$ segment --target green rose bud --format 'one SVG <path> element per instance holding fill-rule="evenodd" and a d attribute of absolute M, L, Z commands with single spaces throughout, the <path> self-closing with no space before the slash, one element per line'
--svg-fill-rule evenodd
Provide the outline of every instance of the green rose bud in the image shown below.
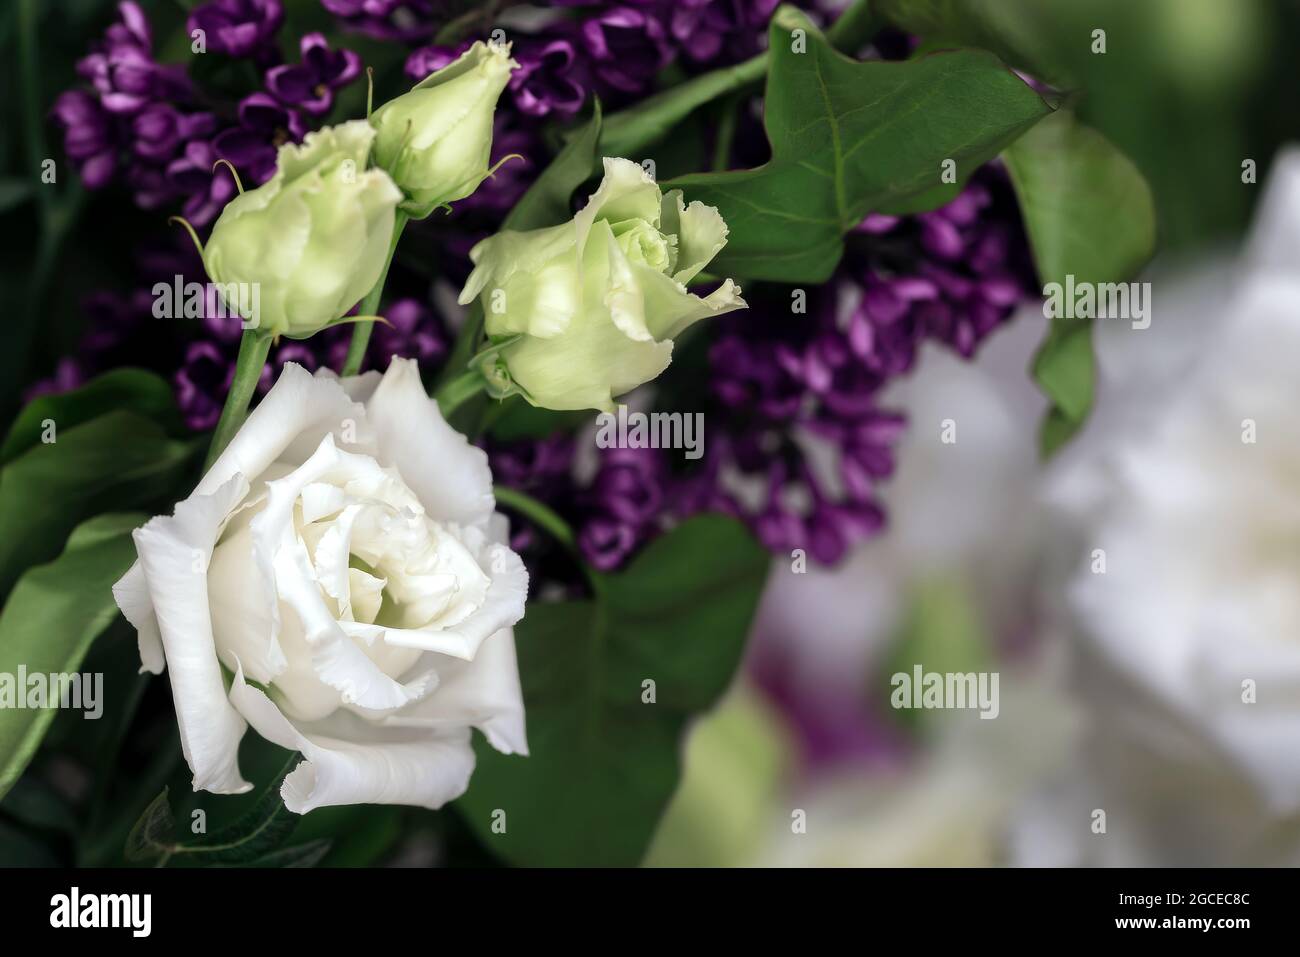
<path fill-rule="evenodd" d="M 375 148 L 375 164 L 388 171 L 408 198 L 403 207 L 415 218 L 427 216 L 435 207 L 468 197 L 490 173 L 488 166 L 493 134 L 493 115 L 498 98 L 518 64 L 509 55 L 509 45 L 487 44 L 479 41 L 454 62 L 428 76 L 407 93 L 383 105 L 369 120 L 378 132 Z"/>
<path fill-rule="evenodd" d="M 254 297 L 225 295 L 227 304 L 241 313 L 248 324 L 276 336 L 306 337 L 335 322 L 365 296 L 380 278 L 388 255 L 400 192 L 383 170 L 365 168 L 374 132 L 365 121 L 354 121 L 308 133 L 302 145 L 288 144 L 279 148 L 276 173 L 268 182 L 231 200 L 216 221 L 202 257 L 210 280 L 233 289 L 254 288 Z"/>
<path fill-rule="evenodd" d="M 504 231 L 476 245 L 470 255 L 476 266 L 458 298 L 465 305 L 481 294 L 487 333 L 494 343 L 484 354 L 489 363 L 494 395 L 516 390 L 534 405 L 556 410 L 613 410 L 613 398 L 657 377 L 670 363 L 674 338 L 696 321 L 746 307 L 740 288 L 729 279 L 706 298 L 689 293 L 686 286 L 725 245 L 728 229 L 717 209 L 696 202 L 686 205 L 679 189 L 664 194 L 641 167 L 625 159 L 605 158 L 602 184 L 572 221 L 559 226 L 525 232 Z M 511 388 L 502 388 L 503 375 Z"/>

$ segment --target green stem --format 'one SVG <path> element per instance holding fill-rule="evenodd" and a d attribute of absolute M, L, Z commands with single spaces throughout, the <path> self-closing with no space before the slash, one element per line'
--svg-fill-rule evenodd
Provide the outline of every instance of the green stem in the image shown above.
<path fill-rule="evenodd" d="M 518 512 L 546 531 L 581 562 L 577 549 L 576 537 L 567 522 L 556 512 L 548 506 L 526 494 L 517 490 L 498 485 L 493 489 L 498 504 L 506 506 Z"/>
<path fill-rule="evenodd" d="M 601 129 L 600 150 L 606 156 L 632 156 L 660 139 L 697 108 L 719 97 L 755 86 L 767 76 L 769 56 L 764 52 L 744 62 L 700 75 L 671 89 L 644 100 L 634 106 L 607 116 Z M 871 0 L 856 0 L 826 32 L 827 40 L 838 50 L 851 55 L 871 39 L 884 23 L 873 11 Z"/>
<path fill-rule="evenodd" d="M 246 329 L 242 336 L 233 380 L 210 446 L 204 468 L 205 473 L 239 430 L 246 418 L 248 407 L 267 359 L 271 343 L 271 336 L 258 329 Z"/>
<path fill-rule="evenodd" d="M 743 106 L 743 97 L 738 93 L 733 93 L 722 101 L 721 114 L 717 123 L 712 166 L 713 171 L 723 171 L 729 169 L 731 152 L 738 121 L 738 112 Z"/>
<path fill-rule="evenodd" d="M 388 254 L 381 273 L 375 285 L 362 301 L 358 313 L 363 316 L 377 315 L 388 272 L 402 232 L 409 218 L 405 212 L 398 208 L 396 215 Z M 352 337 L 341 374 L 345 377 L 356 375 L 360 370 L 374 325 L 373 320 L 355 323 Z"/>
<path fill-rule="evenodd" d="M 457 370 L 463 370 L 476 353 L 484 325 L 484 315 L 480 302 L 476 300 L 466 308 L 464 321 L 459 330 L 451 352 L 437 382 L 438 390 L 449 383 L 457 374 Z"/>
<path fill-rule="evenodd" d="M 434 395 L 444 419 L 449 419 L 453 412 L 465 401 L 483 391 L 485 380 L 477 370 L 470 370 L 440 386 Z"/>
<path fill-rule="evenodd" d="M 606 578 L 583 559 L 575 534 L 565 519 L 547 505 L 518 490 L 498 485 L 493 490 L 498 506 L 505 506 L 517 512 L 545 531 L 565 549 L 583 573 L 594 596 L 599 599 L 605 594 Z"/>

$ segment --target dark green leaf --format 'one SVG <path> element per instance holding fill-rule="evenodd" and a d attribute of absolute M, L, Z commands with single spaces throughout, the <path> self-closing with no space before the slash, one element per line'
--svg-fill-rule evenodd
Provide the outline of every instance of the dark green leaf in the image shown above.
<path fill-rule="evenodd" d="M 356 805 L 352 806 L 333 806 L 318 808 L 301 817 L 291 836 L 291 841 L 309 844 L 325 840 L 330 846 L 321 863 L 333 867 L 362 867 L 376 865 L 401 837 L 403 808 L 389 805 Z"/>
<path fill-rule="evenodd" d="M 129 532 L 148 518 L 140 514 L 106 514 L 93 519 L 78 527 L 67 540 L 66 548 L 56 560 L 28 571 L 19 581 L 0 614 L 0 673 L 15 675 L 22 665 L 28 674 L 75 673 L 92 642 L 116 618 L 117 610 L 110 586 L 129 568 L 136 554 Z M 0 710 L 0 796 L 5 794 L 25 768 L 56 712 L 51 708 L 32 709 L 4 708 Z"/>
<path fill-rule="evenodd" d="M 1004 157 L 1019 199 L 1039 276 L 1043 282 L 1065 285 L 1070 275 L 1076 283 L 1107 283 L 1127 280 L 1142 267 L 1154 251 L 1156 228 L 1154 205 L 1148 186 L 1137 168 L 1101 134 L 1077 121 L 1071 113 L 1062 110 L 1030 131 L 1007 150 Z M 1048 336 L 1034 360 L 1033 374 L 1054 405 L 1042 435 L 1042 449 L 1048 453 L 1067 440 L 1086 418 L 1093 398 L 1093 359 L 1089 321 L 1053 317 Z"/>
<path fill-rule="evenodd" d="M 64 863 L 50 846 L 28 831 L 19 828 L 0 819 L 0 868 L 22 867 L 26 868 L 39 867 L 46 868 L 62 866 Z"/>
<path fill-rule="evenodd" d="M 5 177 L 0 179 L 0 214 L 6 213 L 28 201 L 34 194 L 35 187 L 32 180 L 16 177 Z"/>
<path fill-rule="evenodd" d="M 948 51 L 905 62 L 856 62 L 838 54 L 800 11 L 783 6 L 773 19 L 770 34 L 771 65 L 766 88 L 765 123 L 772 150 L 772 160 L 757 169 L 683 176 L 664 185 L 683 188 L 688 199 L 719 207 L 730 229 L 728 244 L 710 266 L 710 272 L 736 277 L 794 282 L 822 282 L 832 273 L 842 253 L 844 233 L 858 225 L 868 212 L 911 204 L 923 194 L 940 203 L 947 195 L 936 193 L 945 160 L 954 160 L 959 177 L 970 174 L 1051 111 L 1045 102 L 993 55 L 982 51 Z"/>
<path fill-rule="evenodd" d="M 172 440 L 158 424 L 132 411 L 112 411 L 68 429 L 58 428 L 54 442 L 35 444 L 0 468 L 0 595 L 7 591 L 26 567 L 54 558 L 71 529 L 80 521 L 103 510 L 146 508 L 174 501 L 177 488 L 186 478 L 199 450 L 194 440 Z"/>
<path fill-rule="evenodd" d="M 308 868 L 316 866 L 324 861 L 331 849 L 332 841 L 328 839 L 320 839 L 267 853 L 242 865 L 257 868 Z"/>
<path fill-rule="evenodd" d="M 141 863 L 165 861 L 175 846 L 175 821 L 168 799 L 168 791 L 165 787 L 148 806 L 132 828 L 126 840 L 124 856 L 128 862 Z"/>
<path fill-rule="evenodd" d="M 714 705 L 734 674 L 766 574 L 767 555 L 737 522 L 717 515 L 692 519 L 651 545 L 624 573 L 598 578 L 601 593 L 592 600 L 533 605 L 516 631 L 528 724 L 531 757 L 504 756 L 477 741 L 478 765 L 468 792 L 457 805 L 489 850 L 519 865 L 635 865 L 640 860 L 678 780 L 680 739 L 688 719 Z M 505 833 L 493 832 L 494 811 L 505 811 Z M 655 703 L 643 703 L 644 681 L 654 681 Z"/>
<path fill-rule="evenodd" d="M 302 759 L 294 753 L 280 772 L 262 792 L 253 807 L 232 824 L 191 843 L 181 844 L 172 849 L 174 856 L 188 863 L 205 865 L 214 864 L 238 864 L 249 863 L 278 848 L 285 842 L 302 819 L 285 807 L 279 790 L 285 778 Z"/>
<path fill-rule="evenodd" d="M 1006 62 L 1059 86 L 1070 85 L 1070 72 L 1061 68 L 1061 58 L 1055 54 L 1053 39 L 1059 30 L 1059 12 L 1037 0 L 872 0 L 875 10 L 887 20 L 910 33 L 922 36 L 931 47 L 948 43 L 965 47 L 979 47 L 993 52 Z"/>
<path fill-rule="evenodd" d="M 40 442 L 47 421 L 53 423 L 58 432 L 63 432 L 112 410 L 133 412 L 156 422 L 173 434 L 180 432 L 180 418 L 170 385 L 156 374 L 138 369 L 116 369 L 96 378 L 80 388 L 64 393 L 36 398 L 20 412 L 0 448 L 0 463 L 7 463 Z"/>
<path fill-rule="evenodd" d="M 573 192 L 598 171 L 600 162 L 599 146 L 602 122 L 600 103 L 596 101 L 592 118 L 570 139 L 505 218 L 502 228 L 523 231 L 555 225 L 572 218 L 571 199 Z"/>
<path fill-rule="evenodd" d="M 0 816 L 7 817 L 29 828 L 72 834 L 76 828 L 76 820 L 72 810 L 63 796 L 31 773 L 19 778 L 0 802 Z"/>
<path fill-rule="evenodd" d="M 285 808 L 279 790 L 284 779 L 300 760 L 296 753 L 260 794 L 251 809 L 227 827 L 189 843 L 178 842 L 174 817 L 165 789 L 148 807 L 132 829 L 127 841 L 125 852 L 126 859 L 136 863 L 150 861 L 160 866 L 173 862 L 189 866 L 243 865 L 262 866 L 283 866 L 256 863 L 278 849 L 289 837 L 302 818 Z"/>

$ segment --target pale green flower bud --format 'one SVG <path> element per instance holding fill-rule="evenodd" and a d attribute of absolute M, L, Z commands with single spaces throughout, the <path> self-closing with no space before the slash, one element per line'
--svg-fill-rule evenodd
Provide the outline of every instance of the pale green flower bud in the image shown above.
<path fill-rule="evenodd" d="M 475 267 L 459 297 L 463 305 L 481 295 L 486 331 L 494 345 L 485 354 L 497 395 L 517 391 L 534 405 L 557 410 L 613 410 L 613 399 L 658 376 L 670 364 L 674 338 L 697 320 L 746 307 L 738 286 L 729 279 L 706 298 L 689 293 L 686 287 L 725 245 L 728 229 L 717 209 L 696 202 L 686 205 L 679 189 L 664 194 L 642 167 L 625 159 L 605 158 L 603 183 L 571 222 L 528 232 L 504 231 L 478 244 L 470 253 Z"/>
<path fill-rule="evenodd" d="M 486 44 L 479 41 L 454 62 L 428 76 L 407 93 L 383 105 L 369 120 L 378 132 L 375 147 L 375 164 L 388 171 L 408 199 L 403 206 L 415 219 L 427 216 L 434 208 L 470 196 L 490 171 L 488 167 L 493 134 L 493 115 L 497 101 L 517 64 L 509 55 L 509 44 Z"/>
<path fill-rule="evenodd" d="M 268 182 L 231 200 L 216 221 L 202 256 L 210 280 L 234 290 L 253 288 L 254 296 L 224 294 L 227 304 L 242 314 L 247 324 L 277 336 L 306 337 L 337 321 L 364 297 L 377 282 L 387 260 L 400 193 L 385 171 L 365 168 L 374 132 L 365 121 L 354 121 L 308 133 L 302 145 L 288 144 L 279 148 L 276 173 Z"/>

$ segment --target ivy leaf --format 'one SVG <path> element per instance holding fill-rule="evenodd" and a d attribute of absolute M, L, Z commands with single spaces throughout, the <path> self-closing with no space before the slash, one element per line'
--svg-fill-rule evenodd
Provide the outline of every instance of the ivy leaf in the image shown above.
<path fill-rule="evenodd" d="M 738 522 L 722 516 L 704 516 L 687 521 L 652 544 L 622 574 L 597 577 L 598 595 L 590 600 L 532 605 L 516 631 L 531 757 L 504 756 L 477 740 L 478 764 L 469 789 L 456 805 L 487 848 L 518 865 L 635 865 L 640 861 L 680 777 L 680 740 L 689 718 L 711 707 L 726 688 L 736 668 L 766 574 L 768 557 Z M 647 681 L 653 681 L 654 703 L 645 702 Z M 505 833 L 493 825 L 504 811 Z"/>
<path fill-rule="evenodd" d="M 1137 167 L 1101 134 L 1078 121 L 1069 111 L 1061 111 L 1034 128 L 1006 151 L 1005 160 L 1019 200 L 1039 276 L 1045 284 L 1058 283 L 1064 288 L 1071 274 L 1076 284 L 1122 282 L 1138 272 L 1155 250 L 1156 218 L 1152 194 Z M 1090 322 L 1080 319 L 1054 318 L 1033 364 L 1033 376 L 1053 403 L 1040 433 L 1040 447 L 1047 455 L 1068 440 L 1084 421 L 1092 405 L 1094 365 Z"/>
<path fill-rule="evenodd" d="M 856 62 L 837 53 L 800 10 L 784 6 L 774 15 L 770 31 L 771 64 L 766 87 L 765 125 L 773 153 L 768 163 L 752 170 L 687 175 L 667 182 L 666 188 L 683 188 L 688 199 L 719 207 L 730 229 L 728 243 L 709 269 L 716 274 L 790 282 L 822 282 L 833 272 L 843 250 L 843 236 L 873 210 L 913 207 L 919 196 L 942 202 L 936 191 L 946 159 L 954 161 L 956 174 L 963 178 L 1052 111 L 1048 105 L 991 53 L 967 50 L 942 52 L 903 62 Z"/>
<path fill-rule="evenodd" d="M 110 587 L 129 568 L 136 555 L 130 532 L 148 519 L 144 514 L 105 514 L 80 525 L 68 538 L 63 553 L 55 560 L 27 571 L 20 579 L 0 614 L 0 673 L 14 675 L 22 665 L 32 674 L 75 673 L 92 642 L 118 615 Z M 0 708 L 0 797 L 6 793 L 26 767 L 57 710 L 50 708 Z"/>

